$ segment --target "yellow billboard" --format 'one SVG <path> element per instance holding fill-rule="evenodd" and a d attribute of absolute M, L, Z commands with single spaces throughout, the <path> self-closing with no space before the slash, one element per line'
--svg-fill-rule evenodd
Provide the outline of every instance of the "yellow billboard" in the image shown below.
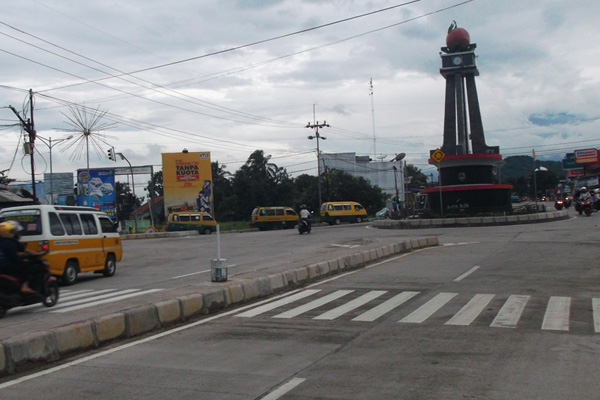
<path fill-rule="evenodd" d="M 184 152 L 180 153 L 162 153 L 162 162 L 165 216 L 171 212 L 184 211 L 206 211 L 213 216 L 212 176 L 211 171 L 210 152 Z"/>

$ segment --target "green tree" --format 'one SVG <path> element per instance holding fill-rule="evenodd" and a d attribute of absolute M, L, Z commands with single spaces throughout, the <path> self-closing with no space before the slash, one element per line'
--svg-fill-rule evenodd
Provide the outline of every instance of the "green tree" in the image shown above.
<path fill-rule="evenodd" d="M 133 195 L 130 185 L 128 183 L 118 182 L 117 180 L 115 190 L 116 197 L 115 197 L 117 212 L 117 220 L 130 220 L 130 213 L 137 207 L 143 203 L 144 197 L 139 198 L 139 197 Z"/>
<path fill-rule="evenodd" d="M 255 150 L 250 156 L 247 161 L 234 175 L 232 179 L 233 194 L 234 199 L 228 203 L 228 207 L 233 207 L 234 213 L 234 218 L 240 220 L 248 220 L 253 208 L 257 206 L 271 206 L 292 204 L 294 199 L 294 187 L 293 182 L 284 168 L 280 168 L 275 164 L 269 162 L 271 156 L 265 156 L 263 150 Z"/>
<path fill-rule="evenodd" d="M 148 186 L 144 190 L 148 192 L 149 197 L 158 197 L 164 195 L 163 176 L 162 170 L 154 173 L 149 182 L 148 180 Z"/>
<path fill-rule="evenodd" d="M 372 186 L 367 180 L 361 177 L 355 177 L 346 172 L 337 170 L 330 171 L 329 179 L 330 191 L 330 201 L 355 201 L 360 203 L 367 208 L 368 212 L 373 213 L 385 206 L 385 202 L 387 197 L 377 185 Z"/>
<path fill-rule="evenodd" d="M 419 168 L 412 164 L 406 164 L 405 176 L 410 178 L 410 185 L 418 187 L 427 187 L 427 177 Z"/>
<path fill-rule="evenodd" d="M 233 192 L 231 180 L 232 174 L 224 169 L 226 166 L 217 161 L 211 163 L 211 169 L 213 190 L 214 212 L 216 219 L 225 221 L 229 220 L 233 217 L 234 213 L 231 208 Z"/>

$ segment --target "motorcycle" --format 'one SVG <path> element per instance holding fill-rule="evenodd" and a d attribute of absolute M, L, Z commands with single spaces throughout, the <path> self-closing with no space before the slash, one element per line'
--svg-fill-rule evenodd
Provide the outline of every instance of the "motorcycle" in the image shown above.
<path fill-rule="evenodd" d="M 581 215 L 585 212 L 586 216 L 590 216 L 592 213 L 592 207 L 590 202 L 586 200 L 578 200 L 575 205 L 575 210 Z"/>
<path fill-rule="evenodd" d="M 57 304 L 59 296 L 59 287 L 56 278 L 51 275 L 49 270 L 49 266 L 45 261 L 38 257 L 32 256 L 27 256 L 24 261 L 36 271 L 35 275 L 29 282 L 29 286 L 35 293 L 21 293 L 22 282 L 17 278 L 13 276 L 4 274 L 0 274 L 0 318 L 3 318 L 8 310 L 15 307 L 25 306 L 42 302 L 47 307 L 51 307 Z"/>
<path fill-rule="evenodd" d="M 307 233 L 310 234 L 311 230 L 311 225 L 308 220 L 304 219 L 300 219 L 298 222 L 298 231 L 301 236 L 303 233 Z"/>
<path fill-rule="evenodd" d="M 562 209 L 564 206 L 564 201 L 559 199 L 558 198 L 555 202 L 554 206 L 556 210 L 562 210 Z"/>

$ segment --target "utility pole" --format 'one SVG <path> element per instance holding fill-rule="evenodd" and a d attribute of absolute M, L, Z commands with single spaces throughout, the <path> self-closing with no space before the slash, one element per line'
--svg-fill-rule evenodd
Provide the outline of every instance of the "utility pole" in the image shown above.
<path fill-rule="evenodd" d="M 20 121 L 23 129 L 28 135 L 28 140 L 29 140 L 27 149 L 30 153 L 31 172 L 32 178 L 32 193 L 34 198 L 37 198 L 36 192 L 35 175 L 34 150 L 34 144 L 36 137 L 36 133 L 35 129 L 33 112 L 34 108 L 33 101 L 33 92 L 31 88 L 29 91 L 30 113 L 30 118 L 26 120 L 23 119 L 19 113 L 13 106 L 9 105 L 9 107 L 17 117 Z"/>
<path fill-rule="evenodd" d="M 317 120 L 314 124 L 308 123 L 305 128 L 315 129 L 315 136 L 309 135 L 308 138 L 309 140 L 316 139 L 317 141 L 317 150 L 318 172 L 318 186 L 319 208 L 322 203 L 321 188 L 321 178 L 320 157 L 320 153 L 319 140 L 325 140 L 327 139 L 319 134 L 319 128 L 330 127 L 325 121 L 320 125 Z"/>

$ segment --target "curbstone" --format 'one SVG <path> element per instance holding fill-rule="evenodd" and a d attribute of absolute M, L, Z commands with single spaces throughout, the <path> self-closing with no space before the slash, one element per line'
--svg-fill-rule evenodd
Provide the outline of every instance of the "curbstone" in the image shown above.
<path fill-rule="evenodd" d="M 296 279 L 299 284 L 301 284 L 309 280 L 309 276 L 307 267 L 301 267 L 293 270 L 294 271 L 296 275 Z"/>
<path fill-rule="evenodd" d="M 254 299 L 258 297 L 259 295 L 259 288 L 258 284 L 259 283 L 254 280 L 244 280 L 242 283 L 242 289 L 244 294 L 244 298 L 246 301 Z"/>
<path fill-rule="evenodd" d="M 228 304 L 232 304 L 244 302 L 245 300 L 243 288 L 241 283 L 237 283 L 235 284 L 231 284 L 225 287 L 225 297 Z"/>
<path fill-rule="evenodd" d="M 169 299 L 171 300 L 166 300 L 155 303 L 158 319 L 161 326 L 174 323 L 183 320 L 182 315 L 181 309 L 181 305 L 178 299 Z"/>
<path fill-rule="evenodd" d="M 335 273 L 339 268 L 339 264 L 337 259 L 332 259 L 334 260 L 329 260 L 328 263 L 329 270 L 331 273 Z"/>
<path fill-rule="evenodd" d="M 192 317 L 201 313 L 203 306 L 203 298 L 202 294 L 192 294 L 184 296 L 178 298 L 181 304 L 181 310 L 183 318 L 188 319 Z"/>
<path fill-rule="evenodd" d="M 312 280 L 313 279 L 317 278 L 319 276 L 319 272 L 317 264 L 312 264 L 307 266 L 308 278 Z"/>
<path fill-rule="evenodd" d="M 85 321 L 66 326 L 53 329 L 55 336 L 58 354 L 63 354 L 78 350 L 84 350 L 95 347 L 96 344 L 93 329 L 93 323 L 90 321 Z"/>
<path fill-rule="evenodd" d="M 487 217 L 482 217 L 481 223 L 484 225 L 493 225 L 495 224 L 495 220 L 493 216 L 485 216 Z"/>
<path fill-rule="evenodd" d="M 286 285 L 284 275 L 281 273 L 278 273 L 274 274 L 268 275 L 269 283 L 270 288 L 272 292 L 280 291 L 280 290 L 284 289 Z"/>
<path fill-rule="evenodd" d="M 272 291 L 269 278 L 267 277 L 258 277 L 260 278 L 256 278 L 256 280 L 258 284 L 258 296 L 260 297 L 264 297 L 269 295 L 272 294 Z"/>
<path fill-rule="evenodd" d="M 325 276 L 329 274 L 330 273 L 329 262 L 330 261 L 325 261 L 317 264 L 317 268 L 319 276 Z"/>
<path fill-rule="evenodd" d="M 203 305 L 202 311 L 204 314 L 208 314 L 214 311 L 223 309 L 226 307 L 226 303 L 223 289 L 218 289 L 208 293 L 203 294 L 203 301 L 204 307 Z"/>
<path fill-rule="evenodd" d="M 366 250 L 362 252 L 362 257 L 364 262 L 370 262 L 371 260 L 371 258 L 370 251 Z"/>
<path fill-rule="evenodd" d="M 99 317 L 92 320 L 96 338 L 99 344 L 102 344 L 126 335 L 125 313 L 116 313 Z"/>
<path fill-rule="evenodd" d="M 287 270 L 282 273 L 282 275 L 284 279 L 284 284 L 287 286 L 296 286 L 298 282 L 297 277 L 295 271 L 291 270 Z"/>
<path fill-rule="evenodd" d="M 135 336 L 142 333 L 148 332 L 160 327 L 155 306 L 153 304 L 136 307 L 130 310 L 125 311 L 127 331 L 129 336 Z"/>
<path fill-rule="evenodd" d="M 9 372 L 14 372 L 18 366 L 29 362 L 50 361 L 54 361 L 59 359 L 54 333 L 49 331 L 42 331 L 40 332 L 35 332 L 8 339 L 3 342 L 7 359 L 7 368 Z"/>
<path fill-rule="evenodd" d="M 1 343 L 0 345 L 0 375 L 4 374 L 6 372 L 7 368 L 7 361 L 4 347 Z"/>

